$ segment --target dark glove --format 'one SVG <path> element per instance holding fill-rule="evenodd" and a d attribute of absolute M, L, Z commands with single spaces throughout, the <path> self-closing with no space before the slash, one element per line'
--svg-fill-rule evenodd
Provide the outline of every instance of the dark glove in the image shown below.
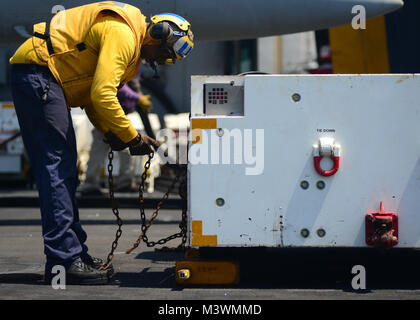
<path fill-rule="evenodd" d="M 128 143 L 131 156 L 132 155 L 145 155 L 149 154 L 153 151 L 152 147 L 156 150 L 160 147 L 160 143 L 146 135 L 140 133 L 137 137 Z"/>
<path fill-rule="evenodd" d="M 118 136 L 113 133 L 114 132 L 108 131 L 110 132 L 105 133 L 105 137 L 104 142 L 110 145 L 111 149 L 114 151 L 121 151 L 123 150 L 129 146 L 128 144 L 123 142 Z"/>

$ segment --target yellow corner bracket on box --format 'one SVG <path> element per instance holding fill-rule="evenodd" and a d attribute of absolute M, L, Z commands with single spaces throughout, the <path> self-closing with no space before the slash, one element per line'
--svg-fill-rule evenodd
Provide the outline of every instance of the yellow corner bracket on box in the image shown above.
<path fill-rule="evenodd" d="M 192 144 L 201 144 L 202 142 L 202 130 L 205 129 L 216 129 L 217 127 L 217 119 L 213 118 L 195 118 L 191 120 L 192 140 Z"/>
<path fill-rule="evenodd" d="M 192 223 L 192 246 L 217 246 L 217 235 L 203 235 L 203 224 L 201 220 L 193 220 Z"/>

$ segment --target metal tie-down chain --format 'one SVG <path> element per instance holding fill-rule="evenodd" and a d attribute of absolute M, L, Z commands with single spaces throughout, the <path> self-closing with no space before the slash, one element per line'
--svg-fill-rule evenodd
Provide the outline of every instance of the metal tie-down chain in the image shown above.
<path fill-rule="evenodd" d="M 112 207 L 112 211 L 115 216 L 117 220 L 117 224 L 118 228 L 116 234 L 115 240 L 112 243 L 111 250 L 107 257 L 107 260 L 101 268 L 101 270 L 106 270 L 109 266 L 114 257 L 114 252 L 118 245 L 118 241 L 122 234 L 122 228 L 123 222 L 119 215 L 118 204 L 114 196 L 114 192 L 113 175 L 112 176 L 113 168 L 113 163 L 112 163 L 114 155 L 113 151 L 111 150 L 108 155 L 109 164 L 107 168 L 108 170 L 108 174 L 109 194 L 110 198 Z"/>
<path fill-rule="evenodd" d="M 149 247 L 153 247 L 157 245 L 162 245 L 173 239 L 182 238 L 182 243 L 177 247 L 184 250 L 187 238 L 187 211 L 186 198 L 182 199 L 182 219 L 179 226 L 181 230 L 180 232 L 159 240 L 157 241 L 149 241 L 146 233 L 155 219 L 158 215 L 160 209 L 168 198 L 170 193 L 173 189 L 180 178 L 182 171 L 177 174 L 166 193 L 158 204 L 156 209 L 153 213 L 148 223 L 146 225 L 146 217 L 144 207 L 144 197 L 145 183 L 152 160 L 154 156 L 154 152 L 151 152 L 144 166 L 144 170 L 141 177 L 141 181 L 139 187 L 139 199 L 141 223 L 141 233 L 137 240 L 133 244 L 126 252 L 128 254 L 138 247 L 142 240 Z M 113 166 L 112 161 L 114 155 L 112 149 L 108 155 L 109 163 L 107 168 L 108 170 L 109 194 L 111 200 L 112 210 L 117 219 L 117 223 L 118 227 L 115 239 L 112 244 L 111 250 L 107 257 L 107 260 L 101 268 L 103 270 L 107 269 L 114 257 L 114 252 L 118 245 L 118 241 L 122 234 L 122 228 L 123 222 L 119 215 L 118 204 L 114 196 L 114 188 L 112 170 L 113 172 Z"/>
<path fill-rule="evenodd" d="M 171 240 L 182 237 L 182 242 L 179 246 L 179 248 L 184 248 L 186 241 L 186 222 L 187 220 L 185 207 L 183 204 L 182 213 L 182 220 L 179 226 L 181 230 L 180 232 L 159 240 L 157 241 L 149 241 L 149 240 L 146 234 L 147 231 L 150 227 L 154 220 L 158 215 L 159 211 L 165 202 L 168 198 L 170 193 L 173 189 L 180 178 L 181 172 L 177 174 L 167 191 L 161 200 L 158 204 L 156 209 L 153 213 L 148 223 L 146 225 L 146 217 L 144 207 L 144 199 L 145 181 L 147 176 L 147 172 L 150 167 L 150 162 L 154 155 L 153 151 L 150 155 L 144 166 L 144 171 L 142 175 L 141 182 L 139 188 L 139 192 L 140 214 L 142 224 L 141 227 L 141 232 L 137 240 L 133 243 L 132 247 L 127 250 L 126 253 L 131 253 L 134 249 L 138 247 L 142 240 L 148 247 L 153 247 L 157 245 L 162 245 L 166 243 Z"/>

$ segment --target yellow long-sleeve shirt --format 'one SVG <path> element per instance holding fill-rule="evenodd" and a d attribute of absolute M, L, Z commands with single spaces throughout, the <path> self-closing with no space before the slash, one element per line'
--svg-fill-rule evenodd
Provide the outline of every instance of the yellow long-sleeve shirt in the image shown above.
<path fill-rule="evenodd" d="M 136 39 L 132 30 L 119 16 L 108 15 L 98 18 L 88 33 L 84 43 L 98 54 L 98 61 L 91 89 L 91 104 L 84 107 L 87 115 L 94 126 L 104 133 L 111 131 L 117 135 L 125 144 L 135 138 L 138 134 L 125 114 L 118 100 L 117 95 L 118 88 L 125 72 L 135 53 L 136 45 Z M 11 64 L 21 63 L 26 64 L 35 64 L 46 66 L 38 57 L 33 47 L 32 39 L 28 39 L 16 52 L 14 56 L 9 60 Z"/>

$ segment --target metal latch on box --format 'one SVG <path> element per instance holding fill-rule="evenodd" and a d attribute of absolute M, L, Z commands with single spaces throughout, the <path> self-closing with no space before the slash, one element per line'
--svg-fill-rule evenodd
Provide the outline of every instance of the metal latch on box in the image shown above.
<path fill-rule="evenodd" d="M 320 175 L 325 176 L 331 176 L 335 174 L 338 170 L 340 165 L 340 149 L 341 149 L 340 145 L 336 144 L 335 143 L 333 138 L 325 137 L 319 138 L 318 144 L 313 146 L 314 165 L 315 169 Z M 332 169 L 328 170 L 323 170 L 321 167 L 321 161 L 323 157 L 330 157 L 334 164 Z"/>
<path fill-rule="evenodd" d="M 366 243 L 379 249 L 389 249 L 398 244 L 398 214 L 391 212 L 385 212 L 383 202 L 380 202 L 380 212 L 376 212 L 368 213 L 365 218 L 366 238 Z"/>

